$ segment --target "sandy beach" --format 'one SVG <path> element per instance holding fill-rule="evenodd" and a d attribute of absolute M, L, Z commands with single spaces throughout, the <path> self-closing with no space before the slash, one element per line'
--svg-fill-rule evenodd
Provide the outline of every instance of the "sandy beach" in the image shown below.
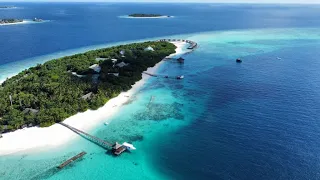
<path fill-rule="evenodd" d="M 0 26 L 4 26 L 15 25 L 25 24 L 32 23 L 32 21 L 28 20 L 23 20 L 23 22 L 12 23 L 0 24 Z"/>
<path fill-rule="evenodd" d="M 0 138 L 0 156 L 11 154 L 32 149 L 42 148 L 48 148 L 60 145 L 65 143 L 79 136 L 68 129 L 58 124 L 56 124 L 49 127 L 45 128 L 34 127 L 21 129 L 13 132 L 3 134 L 3 138 Z M 87 131 L 108 120 L 108 118 L 118 112 L 122 104 L 126 103 L 130 98 L 134 94 L 139 90 L 150 76 L 144 74 L 141 80 L 135 83 L 129 91 L 121 93 L 116 97 L 110 100 L 102 107 L 95 111 L 89 110 L 83 113 L 79 113 L 75 115 L 64 120 L 64 123 L 68 124 L 82 130 Z M 173 42 L 177 46 L 176 53 L 171 55 L 172 56 L 185 53 L 183 48 L 187 43 L 181 42 Z M 152 73 L 156 71 L 163 61 L 158 63 L 158 64 L 151 68 L 148 68 L 147 72 Z"/>
<path fill-rule="evenodd" d="M 48 22 L 51 20 L 44 20 L 40 22 L 36 22 L 32 20 L 28 19 L 24 19 L 23 22 L 12 23 L 0 24 L 0 26 L 6 26 L 15 25 L 30 24 L 34 24 Z"/>

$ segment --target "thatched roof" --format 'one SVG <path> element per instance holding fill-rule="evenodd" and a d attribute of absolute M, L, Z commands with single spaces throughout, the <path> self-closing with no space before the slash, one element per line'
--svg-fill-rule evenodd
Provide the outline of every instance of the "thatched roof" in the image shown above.
<path fill-rule="evenodd" d="M 117 142 L 113 145 L 113 147 L 111 148 L 115 149 L 119 149 L 122 145 Z"/>
<path fill-rule="evenodd" d="M 91 98 L 93 94 L 92 92 L 89 93 L 81 97 L 82 99 L 86 100 L 91 99 Z"/>
<path fill-rule="evenodd" d="M 126 62 L 123 62 L 116 64 L 116 66 L 121 68 L 128 65 L 129 64 L 124 63 Z"/>
<path fill-rule="evenodd" d="M 40 111 L 39 110 L 30 108 L 27 108 L 23 110 L 24 115 L 25 114 L 30 113 L 36 114 Z"/>

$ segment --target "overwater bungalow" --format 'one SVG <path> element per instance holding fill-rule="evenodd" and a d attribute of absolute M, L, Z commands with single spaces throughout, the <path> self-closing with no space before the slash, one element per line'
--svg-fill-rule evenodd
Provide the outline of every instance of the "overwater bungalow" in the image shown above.
<path fill-rule="evenodd" d="M 124 152 L 126 149 L 126 147 L 122 145 L 117 142 L 112 146 L 112 150 L 113 154 L 117 155 L 117 156 Z"/>
<path fill-rule="evenodd" d="M 132 150 L 136 150 L 136 148 L 131 144 L 126 142 L 125 141 L 122 145 L 117 142 L 112 146 L 112 150 L 113 154 L 117 155 L 117 156 L 124 152 L 124 151 L 128 150 L 128 151 Z"/>

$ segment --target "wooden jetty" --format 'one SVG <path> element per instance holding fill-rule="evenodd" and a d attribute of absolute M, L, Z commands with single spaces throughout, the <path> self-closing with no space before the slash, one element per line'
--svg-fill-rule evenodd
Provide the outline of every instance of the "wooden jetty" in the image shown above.
<path fill-rule="evenodd" d="M 184 76 L 183 75 L 179 76 L 175 76 L 161 75 L 154 74 L 146 72 L 144 72 L 142 73 L 153 77 L 160 77 L 174 79 L 178 79 L 179 80 L 184 79 Z"/>
<path fill-rule="evenodd" d="M 58 166 L 57 168 L 61 169 L 73 162 L 78 159 L 82 157 L 87 153 L 83 151 L 84 152 L 82 152 L 71 158 L 67 160 Z"/>
<path fill-rule="evenodd" d="M 85 132 L 73 127 L 62 122 L 58 123 L 67 128 L 93 142 L 106 149 L 110 149 L 111 148 L 113 153 L 116 155 L 119 155 L 126 150 L 127 150 L 127 147 L 123 145 L 119 145 L 117 142 L 113 144 L 113 143 L 108 142 L 99 138 L 89 134 Z"/>
<path fill-rule="evenodd" d="M 144 74 L 155 77 L 158 77 L 158 75 L 152 74 L 147 72 L 143 72 Z"/>
<path fill-rule="evenodd" d="M 83 136 L 88 139 L 96 143 L 105 148 L 109 148 L 113 146 L 113 144 L 101 139 L 91 135 L 85 132 L 75 128 L 71 126 L 61 122 L 58 124 L 60 124 L 66 127 L 76 133 Z"/>

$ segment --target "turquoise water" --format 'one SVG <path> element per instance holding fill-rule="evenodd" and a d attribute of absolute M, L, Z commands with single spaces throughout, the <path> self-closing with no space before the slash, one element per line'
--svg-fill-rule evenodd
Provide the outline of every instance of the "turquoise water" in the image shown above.
<path fill-rule="evenodd" d="M 103 120 L 100 125 L 94 128 L 90 133 L 110 141 L 131 141 L 137 147 L 136 151 L 124 154 L 117 158 L 108 155 L 105 150 L 80 137 L 58 148 L 50 149 L 38 149 L 0 157 L 0 179 L 167 179 L 264 179 L 319 179 L 320 126 L 319 122 L 320 110 L 319 78 L 320 36 L 319 5 L 275 5 L 243 4 L 211 4 L 103 3 L 9 3 L 20 8 L 0 11 L 0 17 L 26 19 L 41 18 L 51 21 L 44 23 L 23 24 L 15 26 L 0 26 L 0 81 L 26 68 L 48 60 L 89 50 L 125 43 L 173 37 L 193 40 L 199 43 L 199 48 L 194 52 L 185 56 L 186 61 L 183 66 L 173 62 L 165 62 L 158 70 L 158 74 L 186 75 L 183 81 L 150 78 L 146 83 L 119 112 L 109 119 Z M 168 14 L 175 18 L 151 19 L 139 19 L 119 18 L 119 16 L 138 12 Z M 55 168 L 59 163 L 82 151 L 89 153 L 82 160 L 60 171 Z M 244 60 L 242 64 L 235 64 L 236 57 Z M 151 96 L 155 97 L 154 102 L 148 105 Z M 108 126 L 103 125 L 105 121 L 111 122 Z"/>
<path fill-rule="evenodd" d="M 235 83 L 229 76 L 243 77 L 242 82 L 255 84 L 262 81 L 277 86 L 285 84 L 289 77 L 283 75 L 281 69 L 290 64 L 288 75 L 294 75 L 298 71 L 304 71 L 303 66 L 292 64 L 304 59 L 306 54 L 295 53 L 296 58 L 292 58 L 292 53 L 299 49 L 310 49 L 308 59 L 312 60 L 315 53 L 320 47 L 320 37 L 318 28 L 293 29 L 265 29 L 209 32 L 203 33 L 172 36 L 178 38 L 190 39 L 199 43 L 199 48 L 191 54 L 185 55 L 186 61 L 183 65 L 169 61 L 164 63 L 158 70 L 159 74 L 185 75 L 185 79 L 181 81 L 172 79 L 150 78 L 146 83 L 131 99 L 128 103 L 122 106 L 119 112 L 110 119 L 104 121 L 90 133 L 109 141 L 132 142 L 138 149 L 130 153 L 125 153 L 118 157 L 109 156 L 105 150 L 81 137 L 59 148 L 50 150 L 25 152 L 1 157 L 0 179 L 185 179 L 188 170 L 196 176 L 200 174 L 205 175 L 207 171 L 212 171 L 215 178 L 228 179 L 228 177 L 245 177 L 238 174 L 234 175 L 226 175 L 222 172 L 235 172 L 232 168 L 225 168 L 221 173 L 219 167 L 210 167 L 213 163 L 208 162 L 199 171 L 194 169 L 191 161 L 197 152 L 201 153 L 203 149 L 212 148 L 210 144 L 218 143 L 208 131 L 207 135 L 201 131 L 201 123 L 215 124 L 219 127 L 219 118 L 211 118 L 221 113 L 215 107 L 234 106 L 242 115 L 240 104 L 254 103 L 259 106 L 260 100 L 256 99 L 249 101 L 247 97 L 239 96 L 236 105 L 226 104 L 230 98 L 236 98 L 234 94 L 227 94 L 212 101 L 212 96 L 230 91 L 227 87 Z M 83 159 L 60 171 L 55 168 L 59 163 L 83 150 L 88 153 Z M 315 67 L 308 67 L 308 78 L 304 79 L 307 86 L 312 85 L 313 88 L 319 88 L 319 79 L 313 79 L 318 73 L 319 62 L 311 61 Z M 205 157 L 198 154 L 197 159 L 212 161 L 214 154 L 218 149 L 228 145 L 223 143 L 211 150 L 213 155 Z M 268 86 L 251 86 L 250 88 L 257 88 L 261 97 L 265 97 L 264 92 L 269 92 Z M 196 139 L 188 136 L 196 132 L 204 135 Z M 264 107 L 255 113 L 268 113 L 268 107 Z M 241 138 L 241 122 L 236 122 L 239 128 L 237 137 Z M 245 61 L 241 64 L 236 64 L 234 60 L 239 57 Z M 26 60 L 24 66 L 32 65 L 36 61 Z M 318 106 L 308 110 L 315 116 Z M 315 101 L 319 99 L 320 94 L 316 93 L 312 97 Z M 183 163 L 184 170 L 179 171 L 176 167 Z M 254 70 L 259 70 L 260 79 L 255 76 Z M 238 156 L 233 152 L 228 151 L 229 156 Z M 189 156 L 182 156 L 188 152 L 195 152 Z M 45 56 L 50 58 L 62 54 L 58 54 Z M 154 101 L 149 104 L 151 96 L 155 97 Z M 251 71 L 252 75 L 243 76 L 247 72 Z M 103 125 L 105 121 L 111 122 L 108 126 Z M 229 166 L 221 163 L 222 168 Z M 264 142 L 269 139 L 259 139 Z M 194 143 L 198 146 L 189 146 Z M 243 91 L 242 86 L 237 87 Z M 296 99 L 299 96 L 291 96 Z M 227 111 L 221 114 L 227 115 Z M 286 119 L 278 115 L 278 118 Z M 277 154 L 277 150 L 272 151 Z"/>

